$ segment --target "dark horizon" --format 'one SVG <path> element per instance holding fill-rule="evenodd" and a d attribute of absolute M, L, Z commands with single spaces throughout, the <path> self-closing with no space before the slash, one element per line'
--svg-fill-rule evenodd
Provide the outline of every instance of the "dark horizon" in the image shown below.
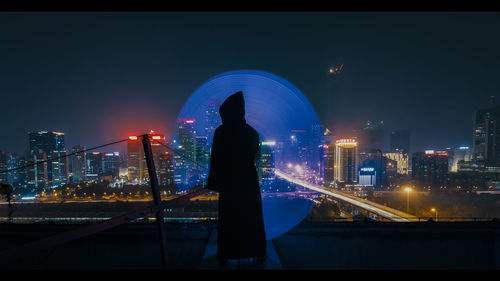
<path fill-rule="evenodd" d="M 65 132 L 68 151 L 73 145 L 82 144 L 90 147 L 125 138 L 130 134 L 147 133 L 151 128 L 171 137 L 176 117 L 192 93 L 206 81 L 223 72 L 241 69 L 254 69 L 272 73 L 285 79 L 297 87 L 309 100 L 326 128 L 331 123 L 325 101 L 328 90 L 328 70 L 342 57 L 344 70 L 341 88 L 342 99 L 339 114 L 346 117 L 345 128 L 353 129 L 367 120 L 384 120 L 386 137 L 394 129 L 406 128 L 410 130 L 412 151 L 418 151 L 465 145 L 472 146 L 473 118 L 475 111 L 487 107 L 489 97 L 500 91 L 494 70 L 500 66 L 500 38 L 495 35 L 500 26 L 500 13 L 494 12 L 195 12 L 1 12 L 0 17 L 0 30 L 4 40 L 1 46 L 0 89 L 4 106 L 3 137 L 0 150 L 21 153 L 28 147 L 28 132 L 42 130 Z"/>

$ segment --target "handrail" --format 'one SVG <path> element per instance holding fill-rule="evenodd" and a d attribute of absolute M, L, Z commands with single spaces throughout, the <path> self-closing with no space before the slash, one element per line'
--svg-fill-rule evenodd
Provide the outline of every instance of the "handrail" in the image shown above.
<path fill-rule="evenodd" d="M 183 195 L 179 197 L 167 201 L 163 201 L 159 204 L 146 208 L 130 212 L 105 221 L 84 226 L 74 230 L 55 235 L 5 250 L 0 253 L 0 263 L 4 263 L 11 262 L 19 258 L 33 253 L 39 251 L 57 246 L 95 233 L 110 229 L 138 218 L 144 217 L 152 213 L 155 213 L 169 205 L 181 203 L 194 197 L 210 192 L 208 189 L 203 189 Z"/>

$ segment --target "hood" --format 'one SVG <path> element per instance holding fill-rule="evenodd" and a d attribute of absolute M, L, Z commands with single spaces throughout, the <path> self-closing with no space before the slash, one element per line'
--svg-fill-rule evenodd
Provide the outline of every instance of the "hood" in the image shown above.
<path fill-rule="evenodd" d="M 219 113 L 223 124 L 226 125 L 246 123 L 245 118 L 245 106 L 244 99 L 242 91 L 240 91 L 228 97 L 222 104 L 219 108 Z"/>

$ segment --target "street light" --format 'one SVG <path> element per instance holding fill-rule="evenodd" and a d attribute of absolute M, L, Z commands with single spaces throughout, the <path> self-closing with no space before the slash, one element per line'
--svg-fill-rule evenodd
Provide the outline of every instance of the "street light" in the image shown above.
<path fill-rule="evenodd" d="M 437 223 L 438 217 L 438 213 L 437 209 L 433 208 L 430 210 L 433 212 L 435 212 L 435 220 Z"/>
<path fill-rule="evenodd" d="M 409 213 L 409 198 L 410 192 L 413 190 L 409 187 L 407 187 L 403 190 L 406 192 L 407 192 L 407 213 Z"/>

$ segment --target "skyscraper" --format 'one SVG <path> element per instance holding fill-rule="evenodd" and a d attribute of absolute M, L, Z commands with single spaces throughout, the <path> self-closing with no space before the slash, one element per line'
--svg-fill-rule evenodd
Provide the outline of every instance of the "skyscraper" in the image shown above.
<path fill-rule="evenodd" d="M 13 186 L 16 190 L 24 189 L 27 185 L 27 177 L 26 173 L 27 171 L 26 167 L 21 169 L 17 169 L 7 173 L 7 182 Z M 26 165 L 26 161 L 24 156 L 20 156 L 15 153 L 7 153 L 6 157 L 7 163 L 7 169 L 12 169 L 22 167 Z"/>
<path fill-rule="evenodd" d="M 397 173 L 401 175 L 408 175 L 409 169 L 409 167 L 408 154 L 406 150 L 393 150 L 393 151 L 385 153 L 383 153 L 383 157 L 384 156 L 391 160 L 396 161 L 397 169 Z"/>
<path fill-rule="evenodd" d="M 484 162 L 487 165 L 500 166 L 500 106 L 495 105 L 495 101 L 494 96 L 490 96 L 490 106 L 487 108 L 479 110 L 475 113 L 474 126 L 472 155 L 474 161 Z"/>
<path fill-rule="evenodd" d="M 195 154 L 196 166 L 194 167 L 200 174 L 204 175 L 208 175 L 209 164 L 210 158 L 210 148 L 208 144 L 208 138 L 204 136 L 196 136 L 195 139 Z"/>
<path fill-rule="evenodd" d="M 118 152 L 109 152 L 107 153 L 103 153 L 102 156 L 102 175 L 106 176 L 110 176 L 116 179 L 119 175 L 120 159 L 120 153 Z"/>
<path fill-rule="evenodd" d="M 219 108 L 221 100 L 219 99 L 209 99 L 208 102 L 205 112 L 205 137 L 206 135 L 208 141 L 208 145 L 211 147 L 213 139 L 213 135 L 215 131 L 216 128 L 222 123 L 221 119 L 219 115 Z"/>
<path fill-rule="evenodd" d="M 98 179 L 102 174 L 102 159 L 103 153 L 93 151 L 95 152 L 87 152 L 86 157 L 86 166 L 87 172 L 86 176 L 88 180 L 98 180 Z"/>
<path fill-rule="evenodd" d="M 74 183 L 85 182 L 86 180 L 87 169 L 86 166 L 86 159 L 85 146 L 81 145 L 77 145 L 72 147 L 72 153 L 77 153 L 72 155 L 72 182 Z"/>
<path fill-rule="evenodd" d="M 33 191 L 37 191 L 41 189 L 41 188 L 45 188 L 48 184 L 48 169 L 47 154 L 41 149 L 35 149 L 27 151 L 27 166 L 28 164 L 27 171 L 28 187 Z"/>
<path fill-rule="evenodd" d="M 65 146 L 64 133 L 58 132 L 38 131 L 40 132 L 33 132 L 29 133 L 29 141 L 30 151 L 41 150 L 45 152 L 47 159 L 55 159 L 52 161 L 47 161 L 47 184 L 50 186 L 56 186 L 67 183 L 68 178 L 67 174 L 69 169 L 68 161 L 66 156 L 67 152 Z"/>
<path fill-rule="evenodd" d="M 360 146 L 360 151 L 365 152 L 373 152 L 379 150 L 384 150 L 384 125 L 383 121 L 379 121 L 373 122 L 368 120 L 362 128 L 359 142 Z"/>
<path fill-rule="evenodd" d="M 450 171 L 455 172 L 459 171 L 458 170 L 458 164 L 461 162 L 467 162 L 471 160 L 471 149 L 467 146 L 459 146 L 461 147 L 456 147 L 453 151 L 453 153 L 450 160 L 451 164 Z"/>
<path fill-rule="evenodd" d="M 325 186 L 334 185 L 335 173 L 334 174 L 335 160 L 335 145 L 333 144 L 325 144 L 325 156 L 326 160 L 325 169 L 324 184 Z"/>
<path fill-rule="evenodd" d="M 143 152 L 142 143 L 139 136 L 129 136 L 129 140 L 127 142 L 127 161 L 128 177 L 128 181 L 138 181 L 143 177 L 140 177 L 140 168 L 143 157 Z"/>
<path fill-rule="evenodd" d="M 149 175 L 142 141 L 141 136 L 129 136 L 127 143 L 127 157 L 128 179 L 130 181 L 149 181 Z M 148 135 L 150 139 L 152 153 L 153 155 L 153 161 L 155 165 L 157 177 L 159 177 L 159 173 L 158 168 L 160 164 L 160 156 L 167 150 L 164 145 L 165 145 L 165 138 L 163 134 L 157 133 L 151 130 Z M 115 161 L 115 162 L 119 163 L 119 155 L 117 155 Z"/>
<path fill-rule="evenodd" d="M 261 177 L 263 181 L 275 180 L 275 167 L 274 148 L 277 142 L 273 141 L 264 141 L 262 142 L 261 143 L 261 161 L 260 165 L 261 173 Z"/>
<path fill-rule="evenodd" d="M 164 152 L 164 153 L 160 155 L 159 160 L 159 166 L 157 170 L 159 175 L 158 179 L 159 181 L 160 186 L 167 187 L 174 187 L 173 167 L 171 159 L 171 153 L 167 151 Z M 170 189 L 170 193 L 174 193 L 175 191 L 176 190 Z"/>
<path fill-rule="evenodd" d="M 444 185 L 446 181 L 446 176 L 448 172 L 448 153 L 443 151 L 426 150 L 425 152 L 417 152 L 413 153 L 412 162 L 412 175 L 416 182 L 419 187 L 438 187 Z"/>
<path fill-rule="evenodd" d="M 180 118 L 178 124 L 177 128 L 178 138 L 178 143 L 176 148 L 179 152 L 174 157 L 174 164 L 176 167 L 177 176 L 176 183 L 180 185 L 187 185 L 192 181 L 197 179 L 198 173 L 194 168 L 196 157 L 195 159 L 196 151 L 195 153 L 196 135 L 195 124 L 196 120 L 192 118 Z"/>
<path fill-rule="evenodd" d="M 335 154 L 334 177 L 334 181 L 340 183 L 353 184 L 357 183 L 358 169 L 358 144 L 356 138 L 342 138 L 336 140 L 335 147 Z"/>
<path fill-rule="evenodd" d="M 390 149 L 393 150 L 402 150 L 408 153 L 409 153 L 410 143 L 410 139 L 409 130 L 407 129 L 396 129 L 398 130 L 393 130 L 390 135 Z"/>
<path fill-rule="evenodd" d="M 8 162 L 7 164 L 8 153 L 0 151 L 0 171 L 4 171 L 8 169 Z M 8 181 L 8 173 L 0 173 L 0 183 L 7 183 Z"/>

